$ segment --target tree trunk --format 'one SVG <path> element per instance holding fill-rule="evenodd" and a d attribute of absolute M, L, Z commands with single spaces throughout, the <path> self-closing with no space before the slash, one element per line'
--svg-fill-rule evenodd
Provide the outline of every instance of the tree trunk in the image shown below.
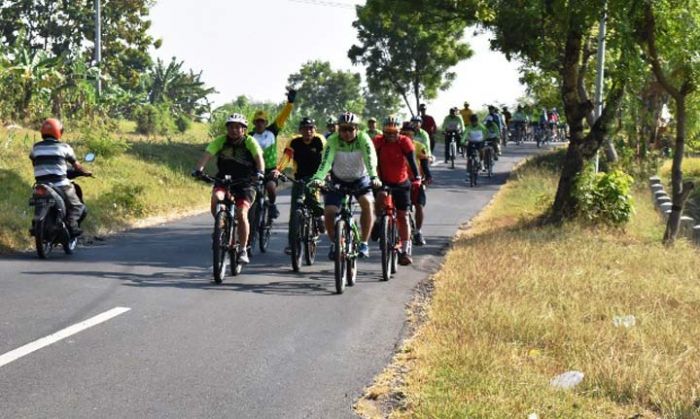
<path fill-rule="evenodd" d="M 675 147 L 672 168 L 672 208 L 667 223 L 663 240 L 664 244 L 672 245 L 676 240 L 680 226 L 683 207 L 688 197 L 694 186 L 692 182 L 683 183 L 682 164 L 684 152 L 686 129 L 686 100 L 687 96 L 682 94 L 676 102 L 677 121 Z"/>

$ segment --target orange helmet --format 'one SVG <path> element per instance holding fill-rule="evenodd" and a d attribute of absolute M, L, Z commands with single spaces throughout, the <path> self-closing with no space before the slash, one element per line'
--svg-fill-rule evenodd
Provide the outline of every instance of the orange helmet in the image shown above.
<path fill-rule="evenodd" d="M 42 137 L 51 137 L 57 139 L 57 140 L 61 138 L 63 131 L 63 126 L 61 122 L 57 119 L 53 118 L 47 118 L 43 123 L 40 130 Z"/>

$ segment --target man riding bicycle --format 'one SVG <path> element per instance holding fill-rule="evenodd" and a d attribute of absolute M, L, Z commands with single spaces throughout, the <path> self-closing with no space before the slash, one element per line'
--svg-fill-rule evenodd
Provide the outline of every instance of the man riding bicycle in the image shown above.
<path fill-rule="evenodd" d="M 237 222 L 239 226 L 238 233 L 238 243 L 248 243 L 249 232 L 248 211 L 255 198 L 256 190 L 255 183 L 264 178 L 264 166 L 263 152 L 258 143 L 253 137 L 246 134 L 248 123 L 245 117 L 240 114 L 231 114 L 226 122 L 227 134 L 214 139 L 207 147 L 205 152 L 197 163 L 196 167 L 192 174 L 195 178 L 201 176 L 208 161 L 213 157 L 217 157 L 217 167 L 218 171 L 215 177 L 222 178 L 229 176 L 234 180 L 247 180 L 244 184 L 230 188 L 235 201 Z M 211 213 L 215 216 L 217 204 L 225 199 L 227 191 L 220 186 L 214 185 L 211 198 Z M 239 262 L 245 264 L 250 263 L 245 245 L 238 252 Z"/>
<path fill-rule="evenodd" d="M 478 115 L 473 115 L 470 119 L 470 125 L 467 126 L 465 135 L 468 142 L 467 149 L 467 155 L 471 156 L 478 151 L 478 154 L 481 164 L 483 164 L 483 150 L 488 133 L 485 127 L 479 121 Z M 500 134 L 500 127 L 499 132 Z"/>
<path fill-rule="evenodd" d="M 425 149 L 428 154 L 428 158 L 432 161 L 433 157 L 430 148 L 430 137 L 427 131 L 422 128 L 422 118 L 417 115 L 412 117 L 410 123 L 413 126 L 415 134 L 414 138 L 412 138 L 413 142 L 417 141 L 422 143 L 425 147 Z"/>
<path fill-rule="evenodd" d="M 372 141 L 366 133 L 358 129 L 359 118 L 351 112 L 346 112 L 338 116 L 338 132 L 327 138 L 327 142 L 319 168 L 312 178 L 311 185 L 318 187 L 322 185 L 326 176 L 330 172 L 331 182 L 345 187 L 352 188 L 356 191 L 355 196 L 361 208 L 360 224 L 361 228 L 361 242 L 357 251 L 361 257 L 369 257 L 369 249 L 368 242 L 373 222 L 373 198 L 371 189 L 381 187 L 381 183 L 377 177 L 376 168 L 377 157 Z M 324 196 L 325 208 L 324 213 L 326 230 L 331 243 L 329 258 L 334 261 L 335 255 L 334 241 L 335 237 L 335 217 L 338 212 L 344 195 L 334 191 L 327 191 Z"/>
<path fill-rule="evenodd" d="M 460 145 L 462 142 L 464 130 L 464 122 L 461 117 L 458 113 L 456 107 L 454 107 L 449 110 L 449 115 L 445 117 L 442 126 L 442 130 L 445 135 L 445 163 L 448 163 L 449 159 L 450 141 L 448 133 L 453 132 L 457 133 L 457 145 Z"/>
<path fill-rule="evenodd" d="M 279 132 L 283 127 L 291 112 L 296 95 L 296 91 L 290 88 L 287 92 L 287 102 L 273 123 L 268 126 L 268 116 L 266 112 L 262 110 L 256 111 L 253 118 L 254 128 L 252 136 L 258 143 L 263 151 L 264 162 L 267 168 L 266 175 L 266 189 L 270 204 L 270 216 L 274 219 L 280 215 L 276 205 L 276 191 L 277 181 L 272 178 L 271 172 L 275 167 L 277 163 L 277 143 L 276 138 Z"/>
<path fill-rule="evenodd" d="M 485 126 L 486 130 L 486 139 L 493 148 L 495 153 L 494 154 L 494 160 L 498 160 L 498 156 L 500 152 L 500 131 L 498 126 L 495 122 L 491 116 L 487 116 L 485 121 L 487 122 Z M 482 156 L 483 158 L 483 151 Z"/>
<path fill-rule="evenodd" d="M 401 129 L 401 134 L 413 139 L 413 143 L 415 148 L 415 157 L 419 165 L 420 174 L 422 179 L 424 179 L 424 185 L 419 182 L 415 182 L 416 178 L 412 178 L 411 191 L 411 202 L 414 207 L 415 213 L 415 231 L 413 231 L 413 243 L 418 246 L 424 246 L 426 243 L 421 230 L 425 216 L 425 207 L 427 203 L 426 186 L 432 183 L 432 175 L 430 169 L 430 160 L 428 148 L 421 142 L 414 139 L 415 131 L 415 126 L 409 123 L 404 123 Z"/>
<path fill-rule="evenodd" d="M 518 105 L 517 109 L 513 116 L 513 122 L 515 127 L 516 133 L 516 139 L 523 142 L 525 138 L 526 128 L 528 124 L 528 118 L 527 114 L 523 110 L 522 105 Z"/>
<path fill-rule="evenodd" d="M 411 234 L 407 211 L 410 204 L 411 181 L 408 179 L 413 178 L 415 183 L 420 184 L 421 178 L 415 160 L 415 150 L 412 139 L 399 133 L 399 121 L 395 116 L 390 116 L 385 119 L 383 126 L 383 134 L 374 138 L 374 144 L 377 155 L 379 177 L 383 184 L 389 187 L 393 202 L 397 212 L 397 218 L 398 232 L 402 245 L 399 255 L 399 264 L 408 265 L 412 263 L 411 254 Z M 382 213 L 387 192 L 383 191 L 378 191 L 378 198 L 375 205 L 377 215 Z M 375 222 L 376 232 L 380 227 Z M 412 176 L 409 176 L 409 167 Z"/>
<path fill-rule="evenodd" d="M 279 175 L 291 162 L 295 165 L 294 179 L 308 182 L 318 169 L 321 162 L 323 152 L 326 142 L 325 138 L 316 132 L 316 124 L 314 120 L 308 117 L 303 117 L 299 124 L 300 135 L 291 139 L 284 150 L 284 155 L 272 174 L 275 180 Z M 292 187 L 288 237 L 288 242 L 291 242 L 293 215 L 297 208 L 298 200 L 304 192 L 304 184 L 294 183 Z M 312 210 L 321 231 L 323 232 L 323 223 L 321 218 L 323 213 L 323 207 L 316 192 L 307 197 L 312 204 Z M 291 254 L 291 247 L 289 244 L 285 249 L 285 253 Z"/>

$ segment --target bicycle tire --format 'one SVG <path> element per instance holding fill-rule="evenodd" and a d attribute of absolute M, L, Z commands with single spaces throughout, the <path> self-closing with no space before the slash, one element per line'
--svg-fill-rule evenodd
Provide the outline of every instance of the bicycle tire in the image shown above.
<path fill-rule="evenodd" d="M 346 283 L 346 271 L 347 267 L 346 262 L 347 257 L 346 250 L 346 243 L 350 238 L 346 236 L 346 221 L 340 218 L 335 225 L 335 257 L 334 264 L 336 293 L 341 294 L 344 292 Z"/>
<path fill-rule="evenodd" d="M 259 243 L 259 248 L 262 253 L 266 253 L 267 248 L 269 244 L 270 232 L 270 226 L 268 226 L 269 209 L 269 205 L 266 201 L 262 206 L 261 214 L 259 218 L 259 224 L 257 230 L 259 235 L 258 239 Z"/>
<path fill-rule="evenodd" d="M 251 250 L 249 253 L 252 254 L 252 250 L 256 247 L 257 243 L 257 227 L 259 224 L 258 218 L 260 205 L 257 198 L 256 198 L 248 213 L 249 228 L 250 234 L 249 232 L 248 246 Z"/>
<path fill-rule="evenodd" d="M 290 240 L 292 268 L 294 272 L 299 272 L 302 261 L 302 243 L 306 235 L 304 233 L 304 227 L 305 221 L 303 212 L 298 208 L 293 215 L 291 230 L 291 240 Z"/>
<path fill-rule="evenodd" d="M 455 167 L 456 150 L 456 146 L 455 142 L 451 142 L 450 145 L 450 151 L 449 149 L 450 155 L 449 159 L 450 161 L 451 169 L 454 169 Z"/>
<path fill-rule="evenodd" d="M 306 265 L 310 266 L 314 264 L 317 252 L 318 236 L 319 236 L 315 220 L 312 218 L 307 218 L 306 223 L 307 225 L 305 231 L 306 232 L 304 240 L 304 252 Z"/>
<path fill-rule="evenodd" d="M 390 234 L 391 239 L 389 243 L 393 243 L 391 249 L 391 274 L 397 273 L 398 267 L 398 250 L 397 246 L 398 244 L 397 235 L 396 231 L 397 225 L 396 223 L 392 223 Z"/>
<path fill-rule="evenodd" d="M 221 284 L 225 275 L 228 260 L 230 257 L 227 247 L 228 239 L 228 216 L 225 210 L 221 210 L 217 212 L 215 219 L 214 230 L 212 237 L 213 271 L 214 280 L 216 284 Z"/>
<path fill-rule="evenodd" d="M 392 246 L 390 230 L 391 230 L 391 217 L 388 215 L 384 215 L 380 223 L 380 250 L 381 256 L 382 278 L 383 281 L 389 281 L 391 277 L 392 252 L 391 247 Z"/>
<path fill-rule="evenodd" d="M 241 246 L 238 242 L 238 228 L 237 223 L 232 220 L 230 221 L 229 236 L 229 257 L 231 272 L 231 276 L 237 276 L 241 273 L 243 265 L 239 263 L 239 259 L 238 252 Z"/>

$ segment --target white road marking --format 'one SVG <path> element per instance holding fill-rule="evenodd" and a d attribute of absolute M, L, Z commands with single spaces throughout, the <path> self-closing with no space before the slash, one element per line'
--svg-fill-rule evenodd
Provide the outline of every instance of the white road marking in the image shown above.
<path fill-rule="evenodd" d="M 0 367 L 1 367 L 42 348 L 78 333 L 89 328 L 109 320 L 132 309 L 125 307 L 116 307 L 112 309 L 81 322 L 68 327 L 50 335 L 27 344 L 0 356 Z"/>

